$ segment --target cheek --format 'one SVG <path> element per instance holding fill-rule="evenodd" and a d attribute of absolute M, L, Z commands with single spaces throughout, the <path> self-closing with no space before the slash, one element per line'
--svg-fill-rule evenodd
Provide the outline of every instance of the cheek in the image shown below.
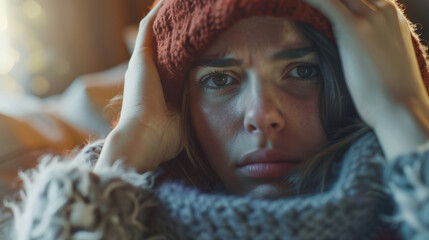
<path fill-rule="evenodd" d="M 198 97 L 198 93 L 191 93 L 190 100 L 190 113 L 192 125 L 195 131 L 197 138 L 202 149 L 209 161 L 219 163 L 218 159 L 228 159 L 228 148 L 239 130 L 241 126 L 239 117 L 234 110 L 232 102 L 227 104 L 219 104 L 209 103 Z"/>
<path fill-rule="evenodd" d="M 313 132 L 310 130 L 318 129 L 320 125 L 320 119 L 319 106 L 318 101 L 316 97 L 312 97 L 312 98 L 301 101 L 296 101 L 294 105 L 295 111 L 294 109 L 295 114 L 291 115 L 291 117 L 295 117 L 298 119 L 298 123 L 302 126 L 299 128 L 307 132 Z"/>
<path fill-rule="evenodd" d="M 319 108 L 319 99 L 318 95 L 315 95 L 305 99 L 289 99 L 290 104 L 288 111 L 295 113 L 293 114 L 287 114 L 288 118 L 285 120 L 289 122 L 287 126 L 289 132 L 294 132 L 295 139 L 296 147 L 302 148 L 302 146 L 307 146 L 307 152 L 316 152 L 320 150 L 322 146 L 326 143 L 327 139 L 321 121 L 320 113 Z"/>

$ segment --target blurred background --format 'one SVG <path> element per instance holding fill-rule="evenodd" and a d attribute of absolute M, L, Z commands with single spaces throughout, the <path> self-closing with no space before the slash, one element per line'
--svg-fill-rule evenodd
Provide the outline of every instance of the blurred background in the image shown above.
<path fill-rule="evenodd" d="M 124 39 L 127 27 L 138 24 L 141 18 L 148 12 L 148 7 L 154 0 L 0 0 L 0 92 L 26 93 L 44 97 L 61 92 L 78 76 L 83 74 L 101 71 L 110 68 L 127 60 L 129 55 Z"/>
<path fill-rule="evenodd" d="M 147 12 L 149 6 L 153 0 L 0 0 L 0 92 L 23 93 L 44 97 L 62 92 L 77 77 L 83 74 L 102 71 L 124 62 L 130 57 L 124 39 L 129 26 L 136 25 Z M 418 23 L 418 32 L 423 35 L 423 39 L 429 39 L 429 0 L 400 0 L 406 7 L 406 13 L 413 22 Z"/>

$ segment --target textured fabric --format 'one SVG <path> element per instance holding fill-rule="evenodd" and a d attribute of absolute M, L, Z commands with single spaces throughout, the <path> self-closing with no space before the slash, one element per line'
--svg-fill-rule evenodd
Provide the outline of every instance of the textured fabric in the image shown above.
<path fill-rule="evenodd" d="M 382 215 L 387 215 L 389 211 L 389 198 L 383 190 L 382 180 L 381 176 L 384 160 L 381 150 L 374 135 L 368 135 L 357 141 L 344 157 L 343 167 L 337 183 L 331 191 L 315 195 L 287 199 L 269 200 L 230 196 L 222 194 L 204 194 L 193 188 L 174 183 L 163 184 L 156 193 L 162 206 L 159 210 L 158 226 L 162 228 L 160 232 L 166 232 L 172 234 L 174 240 L 179 236 L 185 239 L 311 239 L 374 239 L 383 227 Z"/>
<path fill-rule="evenodd" d="M 260 15 L 268 15 L 308 23 L 325 36 L 333 40 L 333 35 L 330 23 L 321 13 L 300 0 L 180 0 L 164 0 L 155 20 L 153 29 L 157 43 L 157 63 L 166 96 L 169 100 L 178 103 L 183 89 L 188 71 L 191 65 L 196 59 L 217 37 L 228 29 L 236 22 L 242 19 Z M 429 66 L 424 46 L 420 43 L 418 35 L 414 33 L 414 27 L 409 22 L 414 47 L 425 86 L 429 92 Z M 397 10 L 401 11 L 399 5 Z"/>
<path fill-rule="evenodd" d="M 13 236 L 11 235 L 13 232 L 13 227 L 12 222 L 13 224 L 12 214 L 8 211 L 0 207 L 0 239 L 13 239 Z"/>
<path fill-rule="evenodd" d="M 399 207 L 396 217 L 396 220 L 401 223 L 401 229 L 404 235 L 410 236 L 410 239 L 419 240 L 429 239 L 429 150 L 429 142 L 426 145 L 422 146 L 412 153 L 400 157 L 386 168 L 385 175 L 386 182 L 387 182 Z"/>
<path fill-rule="evenodd" d="M 401 224 L 406 228 L 412 228 L 413 232 L 406 232 L 407 239 L 422 239 L 412 237 L 421 235 L 429 229 L 423 220 L 418 220 L 422 226 L 416 229 L 413 221 L 405 214 L 399 215 L 394 219 L 389 217 L 393 212 L 393 199 L 390 192 L 397 192 L 411 182 L 412 188 L 417 186 L 411 177 L 395 170 L 403 161 L 399 160 L 392 164 L 386 163 L 375 135 L 371 132 L 356 141 L 344 156 L 340 174 L 333 188 L 326 192 L 294 198 L 284 198 L 272 200 L 235 196 L 224 193 L 205 193 L 180 181 L 166 181 L 153 185 L 154 175 L 150 173 L 139 175 L 132 169 L 126 169 L 119 163 L 112 167 L 107 167 L 96 174 L 92 173 L 88 163 L 98 157 L 102 142 L 87 146 L 74 160 L 48 159 L 25 178 L 25 189 L 27 194 L 20 207 L 14 207 L 17 232 L 21 234 L 19 239 L 114 239 L 265 239 L 375 239 L 390 226 Z M 411 162 L 428 165 L 429 157 L 429 145 L 419 152 L 404 156 L 399 159 L 407 159 L 405 165 L 412 166 Z M 421 206 L 428 203 L 428 198 L 416 198 L 417 205 Z M 383 177 L 394 180 L 396 188 L 390 184 L 384 184 Z M 417 211 L 411 211 L 412 218 L 420 215 Z M 413 193 L 407 190 L 405 194 L 409 197 L 414 197 Z M 429 171 L 426 167 L 422 176 L 427 176 Z M 401 209 L 404 202 L 398 201 Z M 428 191 L 427 184 L 424 191 Z"/>
<path fill-rule="evenodd" d="M 119 161 L 114 166 L 101 170 L 97 175 L 91 172 L 92 168 L 87 164 L 81 164 L 90 160 L 78 158 L 74 161 L 65 158 L 45 156 L 38 168 L 22 176 L 26 193 L 23 197 L 24 203 L 20 209 L 14 204 L 6 203 L 7 206 L 11 207 L 14 213 L 16 239 L 21 240 L 38 239 L 49 240 L 72 239 L 140 239 L 147 236 L 149 229 L 145 224 L 153 211 L 155 203 L 147 190 L 153 186 L 153 177 L 151 173 L 141 175 L 130 169 L 125 169 Z M 93 156 L 99 153 L 89 154 Z"/>

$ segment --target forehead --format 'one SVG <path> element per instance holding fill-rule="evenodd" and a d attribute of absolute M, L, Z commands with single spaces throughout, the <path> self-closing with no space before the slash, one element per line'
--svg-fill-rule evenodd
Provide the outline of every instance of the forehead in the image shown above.
<path fill-rule="evenodd" d="M 263 50 L 265 53 L 270 54 L 274 53 L 280 49 L 292 49 L 312 45 L 300 30 L 295 22 L 287 19 L 268 16 L 255 16 L 255 17 L 244 19 L 237 22 L 228 30 L 219 36 L 207 50 L 202 55 L 203 58 L 209 58 L 222 57 L 229 54 L 233 54 L 234 52 L 243 50 L 250 51 L 254 51 Z"/>

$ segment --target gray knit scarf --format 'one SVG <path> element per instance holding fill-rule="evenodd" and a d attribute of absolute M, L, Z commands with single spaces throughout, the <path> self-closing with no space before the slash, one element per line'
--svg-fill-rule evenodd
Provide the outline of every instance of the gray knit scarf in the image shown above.
<path fill-rule="evenodd" d="M 101 148 L 100 142 L 90 145 L 71 162 L 57 157 L 46 157 L 35 171 L 24 175 L 26 195 L 21 206 L 10 204 L 14 211 L 17 239 L 203 239 L 312 239 L 326 240 L 331 239 L 374 239 L 385 226 L 385 217 L 391 213 L 391 197 L 386 193 L 382 175 L 385 160 L 375 135 L 371 132 L 358 139 L 345 154 L 338 179 L 329 191 L 301 197 L 287 198 L 272 200 L 236 196 L 219 193 L 204 193 L 196 188 L 177 182 L 165 182 L 154 188 L 154 176 L 150 173 L 141 175 L 117 162 L 113 167 L 108 167 L 95 174 L 86 162 L 96 159 Z"/>

